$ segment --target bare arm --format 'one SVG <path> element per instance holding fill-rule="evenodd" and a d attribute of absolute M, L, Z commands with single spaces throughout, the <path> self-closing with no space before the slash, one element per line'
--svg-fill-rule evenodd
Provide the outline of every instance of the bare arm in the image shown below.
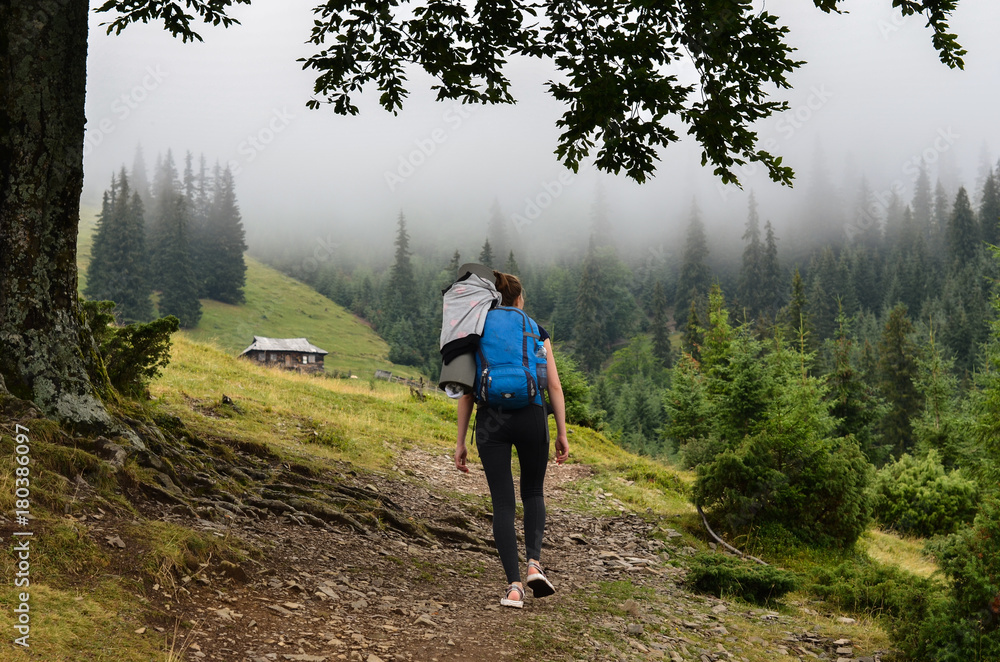
<path fill-rule="evenodd" d="M 455 457 L 455 465 L 458 470 L 468 473 L 469 470 L 466 464 L 467 455 L 466 438 L 473 408 L 474 400 L 473 394 L 469 393 L 464 395 L 458 400 L 457 407 L 457 433 Z"/>
<path fill-rule="evenodd" d="M 547 359 L 548 391 L 552 408 L 555 415 L 557 431 L 556 442 L 556 462 L 560 464 L 568 458 L 569 450 L 567 435 L 565 412 L 565 400 L 558 374 L 550 340 L 546 338 L 545 343 Z"/>

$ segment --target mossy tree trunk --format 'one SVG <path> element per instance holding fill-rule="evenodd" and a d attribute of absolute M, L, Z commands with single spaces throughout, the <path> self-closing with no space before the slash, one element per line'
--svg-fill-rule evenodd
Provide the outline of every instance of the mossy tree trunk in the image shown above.
<path fill-rule="evenodd" d="M 105 424 L 110 420 L 88 376 L 87 363 L 96 359 L 93 344 L 80 318 L 77 285 L 76 245 L 83 176 L 83 152 L 88 13 L 88 0 L 6 0 L 0 4 L 0 378 L 12 395 L 34 401 L 43 411 L 59 419 L 82 424 Z"/>

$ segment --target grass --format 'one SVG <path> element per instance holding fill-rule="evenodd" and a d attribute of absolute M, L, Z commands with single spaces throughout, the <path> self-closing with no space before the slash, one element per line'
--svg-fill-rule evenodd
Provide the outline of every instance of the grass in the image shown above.
<path fill-rule="evenodd" d="M 47 583 L 30 582 L 30 647 L 15 654 L 6 651 L 17 647 L 10 643 L 17 636 L 12 608 L 17 605 L 22 588 L 16 588 L 7 582 L 0 586 L 0 603 L 6 607 L 0 611 L 0 629 L 8 635 L 0 659 L 37 660 L 41 662 L 76 662 L 83 659 L 92 662 L 147 662 L 163 659 L 164 641 L 150 633 L 139 635 L 135 631 L 144 625 L 144 606 L 142 601 L 128 590 L 119 578 L 108 577 L 81 590 L 73 587 L 59 588 Z"/>
<path fill-rule="evenodd" d="M 176 336 L 170 364 L 150 389 L 162 409 L 181 418 L 196 433 L 203 436 L 220 437 L 264 444 L 291 457 L 307 462 L 317 459 L 344 461 L 365 469 L 388 469 L 395 449 L 415 444 L 440 450 L 453 444 L 454 404 L 441 397 L 428 397 L 423 403 L 412 399 L 407 388 L 397 384 L 328 378 L 270 369 L 236 358 L 216 348 Z M 236 400 L 236 409 L 220 405 L 223 393 Z"/>
<path fill-rule="evenodd" d="M 203 314 L 197 328 L 182 331 L 181 335 L 196 341 L 211 344 L 235 356 L 251 344 L 254 335 L 269 337 L 306 337 L 312 343 L 329 352 L 324 361 L 326 371 L 357 375 L 367 380 L 379 368 L 403 377 L 420 378 L 420 372 L 415 368 L 394 364 L 388 360 L 389 346 L 368 324 L 310 287 L 271 268 L 249 256 L 245 256 L 247 267 L 246 302 L 237 306 L 206 299 L 201 300 Z M 86 288 L 86 269 L 90 262 L 93 234 L 99 208 L 82 208 L 78 240 L 79 292 Z"/>
<path fill-rule="evenodd" d="M 924 553 L 925 540 L 918 538 L 905 538 L 894 533 L 871 528 L 865 534 L 859 544 L 874 559 L 882 563 L 897 566 L 920 577 L 930 577 L 939 569 L 936 563 Z"/>

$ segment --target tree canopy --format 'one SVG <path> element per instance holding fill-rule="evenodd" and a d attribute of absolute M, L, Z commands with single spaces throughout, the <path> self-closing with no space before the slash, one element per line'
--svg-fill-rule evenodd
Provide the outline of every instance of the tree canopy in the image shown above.
<path fill-rule="evenodd" d="M 409 94 L 407 67 L 415 64 L 433 77 L 437 100 L 453 99 L 468 103 L 515 103 L 505 69 L 511 57 L 524 56 L 552 61 L 560 75 L 546 83 L 548 93 L 567 107 L 556 126 L 562 130 L 555 153 L 573 171 L 596 149 L 596 167 L 644 182 L 655 170 L 658 149 L 678 141 L 677 120 L 702 146 L 702 165 L 710 164 L 724 183 L 739 183 L 734 169 L 752 161 L 763 164 L 774 181 L 790 184 L 793 174 L 780 157 L 759 148 L 753 123 L 788 108 L 786 101 L 773 99 L 771 90 L 790 87 L 786 76 L 804 63 L 793 59 L 787 30 L 773 13 L 757 10 L 748 0 L 716 0 L 645 2 L 639 0 L 483 1 L 472 4 L 459 0 L 331 0 L 317 5 L 310 40 L 318 52 L 302 60 L 304 68 L 316 71 L 312 109 L 328 102 L 338 114 L 359 114 L 353 96 L 372 84 L 380 91 L 379 104 L 396 114 Z M 147 0 L 107 0 L 97 11 L 117 13 L 106 29 L 119 33 L 131 23 L 161 20 L 168 31 L 186 41 L 201 38 L 191 25 L 197 19 L 226 26 L 238 22 L 225 12 L 234 4 L 249 4 L 251 0 L 193 0 L 158 2 Z M 962 68 L 964 52 L 948 25 L 959 0 L 890 0 L 903 15 L 924 14 L 942 63 Z M 689 60 L 698 72 L 697 84 L 683 84 L 668 71 L 675 62 Z M 838 12 L 843 0 L 812 0 L 822 12 Z"/>

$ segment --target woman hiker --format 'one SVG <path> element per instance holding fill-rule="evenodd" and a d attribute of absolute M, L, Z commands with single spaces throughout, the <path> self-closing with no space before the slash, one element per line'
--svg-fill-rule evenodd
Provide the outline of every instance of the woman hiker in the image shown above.
<path fill-rule="evenodd" d="M 468 473 L 466 437 L 474 403 L 478 401 L 474 434 L 493 503 L 493 529 L 495 542 L 509 585 L 501 602 L 503 606 L 522 608 L 525 592 L 521 579 L 515 525 L 515 501 L 511 462 L 511 447 L 516 448 L 520 467 L 520 489 L 524 513 L 524 533 L 528 574 L 526 582 L 537 599 L 552 594 L 555 589 L 545 576 L 539 562 L 545 525 L 543 485 L 549 451 L 549 432 L 545 407 L 540 394 L 547 376 L 547 388 L 557 427 L 555 461 L 560 464 L 568 458 L 569 450 L 565 420 L 565 404 L 548 333 L 522 312 L 505 311 L 503 307 L 524 309 L 524 293 L 519 279 L 512 275 L 494 271 L 496 289 L 501 295 L 501 307 L 489 311 L 477 358 L 477 369 L 482 372 L 484 361 L 502 363 L 489 357 L 497 344 L 496 329 L 502 329 L 506 337 L 498 339 L 517 351 L 510 362 L 519 368 L 522 361 L 521 347 L 536 341 L 533 363 L 541 381 L 536 394 L 532 391 L 530 404 L 517 408 L 498 406 L 477 381 L 476 392 L 463 395 L 458 402 L 458 424 L 455 463 L 458 470 Z M 501 317 L 513 317 L 522 327 L 503 326 Z M 523 362 L 528 367 L 529 358 L 526 350 Z"/>

